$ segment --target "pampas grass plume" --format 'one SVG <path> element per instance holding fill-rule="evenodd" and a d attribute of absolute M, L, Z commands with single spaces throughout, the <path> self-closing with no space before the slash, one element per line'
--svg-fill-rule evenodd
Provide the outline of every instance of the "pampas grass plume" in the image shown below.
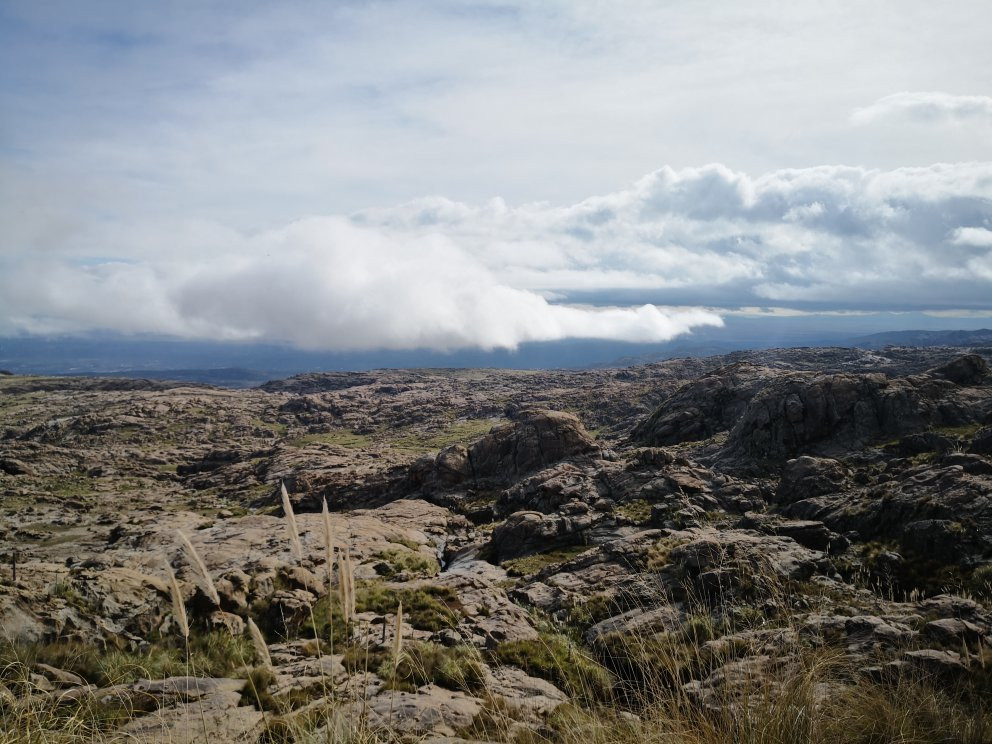
<path fill-rule="evenodd" d="M 220 607 L 220 598 L 205 564 L 190 540 L 181 530 L 177 530 L 177 534 L 184 545 L 188 554 L 190 561 L 200 575 L 203 582 L 205 592 L 215 606 Z"/>
<path fill-rule="evenodd" d="M 403 608 L 402 601 L 399 601 L 396 617 L 395 635 L 393 647 L 393 660 L 394 666 L 398 665 L 402 654 L 402 640 L 403 618 Z"/>
<path fill-rule="evenodd" d="M 299 533 L 295 516 L 290 498 L 284 484 L 281 481 L 280 486 L 283 507 L 287 522 L 287 528 L 289 532 L 293 552 L 297 560 L 302 560 L 303 556 L 302 546 L 299 537 Z"/>
<path fill-rule="evenodd" d="M 247 625 L 250 637 L 257 654 L 260 659 L 265 666 L 270 668 L 273 666 L 266 642 L 260 630 L 251 617 L 247 618 Z"/>
<path fill-rule="evenodd" d="M 323 500 L 322 514 L 324 535 L 325 559 L 327 575 L 327 589 L 329 595 L 332 589 L 332 582 L 333 560 L 334 552 L 332 527 L 326 497 Z"/>
<path fill-rule="evenodd" d="M 183 597 L 174 573 L 170 565 L 166 564 L 166 569 L 168 577 L 169 589 L 172 601 L 174 614 L 184 638 L 189 638 L 189 629 L 188 620 Z"/>
<path fill-rule="evenodd" d="M 353 614 L 351 610 L 352 604 L 351 592 L 353 591 L 353 584 L 350 579 L 350 561 L 347 549 L 345 546 L 338 554 L 338 566 L 339 576 L 338 581 L 339 597 L 342 613 L 346 622 L 350 622 Z"/>

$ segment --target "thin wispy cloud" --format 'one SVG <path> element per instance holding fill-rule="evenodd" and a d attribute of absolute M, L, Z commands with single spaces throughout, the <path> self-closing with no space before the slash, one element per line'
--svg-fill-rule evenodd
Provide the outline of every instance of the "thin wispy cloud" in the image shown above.
<path fill-rule="evenodd" d="M 922 123 L 945 122 L 984 123 L 992 128 L 992 97 L 981 95 L 955 95 L 943 92 L 901 92 L 886 96 L 865 107 L 855 110 L 850 117 L 854 123 L 863 124 L 886 119 L 903 119 Z"/>

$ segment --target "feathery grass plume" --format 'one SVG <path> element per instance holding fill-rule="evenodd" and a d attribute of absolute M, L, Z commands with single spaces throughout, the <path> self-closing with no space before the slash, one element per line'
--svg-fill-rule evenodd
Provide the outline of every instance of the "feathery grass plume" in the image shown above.
<path fill-rule="evenodd" d="M 332 590 L 332 574 L 334 562 L 333 561 L 334 552 L 332 527 L 326 499 L 324 496 L 323 503 L 322 514 L 324 534 L 325 560 L 327 575 L 327 589 L 329 596 Z"/>
<path fill-rule="evenodd" d="M 393 659 L 394 667 L 398 666 L 402 652 L 403 607 L 402 600 L 398 604 L 396 617 L 395 634 L 393 649 Z"/>
<path fill-rule="evenodd" d="M 173 606 L 173 611 L 180 628 L 183 637 L 188 639 L 189 635 L 189 628 L 187 615 L 183 598 L 177 581 L 175 575 L 170 565 L 166 564 L 166 569 L 169 582 L 169 588 Z"/>
<path fill-rule="evenodd" d="M 302 560 L 303 556 L 302 547 L 299 538 L 299 533 L 295 516 L 289 495 L 285 487 L 284 483 L 280 482 L 280 487 L 283 507 L 287 522 L 287 528 L 289 532 L 293 552 L 297 560 Z"/>
<path fill-rule="evenodd" d="M 346 566 L 347 564 L 346 578 L 348 585 L 348 613 L 350 618 L 354 618 L 356 611 L 355 581 L 354 572 L 354 567 L 350 553 L 346 553 Z"/>
<path fill-rule="evenodd" d="M 343 548 L 338 554 L 338 581 L 339 601 L 345 622 L 350 621 L 350 616 L 348 612 L 349 603 L 347 573 L 347 560 L 346 558 L 347 548 Z"/>
<path fill-rule="evenodd" d="M 220 606 L 220 598 L 205 564 L 197 551 L 189 539 L 181 530 L 177 530 L 177 534 L 184 545 L 188 554 L 190 561 L 200 575 L 203 582 L 203 586 L 206 594 L 213 603 L 219 608 Z"/>
<path fill-rule="evenodd" d="M 247 618 L 247 625 L 252 642 L 257 654 L 262 662 L 264 666 L 271 668 L 273 666 L 266 642 L 260 630 L 251 617 Z"/>

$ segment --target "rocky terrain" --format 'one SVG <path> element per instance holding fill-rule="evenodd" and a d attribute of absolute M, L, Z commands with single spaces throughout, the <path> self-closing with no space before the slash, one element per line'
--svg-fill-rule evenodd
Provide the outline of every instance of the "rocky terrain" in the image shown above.
<path fill-rule="evenodd" d="M 992 348 L 892 348 L 870 351 L 834 348 L 773 350 L 594 371 L 415 370 L 303 375 L 243 391 L 136 380 L 0 376 L 0 741 L 550 741 L 642 739 L 672 722 L 686 741 L 795 741 L 743 735 L 758 710 L 823 711 L 825 726 L 867 693 L 894 706 L 925 689 L 933 715 L 920 702 L 914 725 L 956 732 L 943 739 L 867 738 L 863 741 L 992 741 L 987 703 L 992 681 Z M 688 729 L 718 733 L 689 739 Z M 295 518 L 283 506 L 283 483 Z"/>

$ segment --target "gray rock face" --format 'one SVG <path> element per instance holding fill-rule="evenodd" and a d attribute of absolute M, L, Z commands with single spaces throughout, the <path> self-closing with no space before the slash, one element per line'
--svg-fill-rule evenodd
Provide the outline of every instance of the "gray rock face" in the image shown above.
<path fill-rule="evenodd" d="M 841 491 L 847 483 L 849 475 L 847 469 L 838 460 L 804 456 L 786 461 L 776 497 L 780 503 L 791 503 L 808 498 Z"/>
<path fill-rule="evenodd" d="M 531 472 L 566 459 L 597 454 L 599 450 L 577 417 L 572 414 L 542 409 L 526 409 L 516 413 L 514 420 L 495 427 L 486 435 L 469 446 L 454 445 L 443 450 L 432 460 L 428 459 L 419 461 L 410 468 L 409 479 L 414 486 L 426 489 L 464 484 L 476 486 L 507 486 Z"/>
<path fill-rule="evenodd" d="M 845 453 L 884 437 L 897 436 L 932 426 L 959 426 L 982 421 L 992 405 L 992 390 L 984 386 L 971 390 L 947 378 L 946 374 L 969 385 L 982 385 L 987 378 L 958 372 L 892 379 L 879 374 L 854 375 L 846 374 L 819 375 L 807 373 L 785 375 L 768 384 L 752 400 L 730 434 L 724 453 L 726 457 L 753 461 L 782 460 L 802 454 Z M 969 369 L 973 366 L 968 362 L 961 365 Z"/>
<path fill-rule="evenodd" d="M 705 439 L 721 431 L 729 430 L 742 415 L 751 399 L 777 373 L 773 369 L 746 363 L 738 363 L 716 369 L 683 387 L 662 404 L 651 416 L 637 425 L 631 433 L 631 440 L 648 446 L 662 446 Z"/>
<path fill-rule="evenodd" d="M 190 737 L 208 737 L 209 741 L 219 744 L 233 744 L 257 740 L 262 730 L 263 714 L 254 708 L 240 705 L 240 692 L 245 684 L 244 680 L 189 678 L 172 678 L 167 680 L 137 683 L 134 687 L 137 693 L 162 698 L 164 705 L 153 713 L 138 717 L 129 722 L 120 731 L 128 741 L 156 744 L 186 740 Z"/>
<path fill-rule="evenodd" d="M 969 473 L 962 464 L 943 465 L 939 463 L 910 466 L 906 470 L 883 474 L 876 485 L 812 497 L 791 503 L 784 508 L 784 513 L 795 518 L 823 521 L 830 529 L 842 534 L 855 530 L 863 539 L 893 538 L 915 553 L 953 563 L 961 562 L 970 556 L 984 556 L 992 549 L 992 475 L 981 472 Z"/>
<path fill-rule="evenodd" d="M 672 548 L 670 555 L 671 564 L 683 567 L 705 596 L 715 601 L 724 601 L 724 594 L 742 590 L 746 593 L 763 594 L 766 588 L 777 586 L 779 579 L 806 579 L 827 569 L 826 554 L 806 548 L 788 537 L 766 535 L 746 530 L 700 530 L 687 542 Z"/>
<path fill-rule="evenodd" d="M 528 511 L 515 513 L 494 530 L 488 548 L 487 557 L 496 562 L 573 545 L 582 544 L 593 527 L 605 517 L 580 502 L 571 502 L 571 513 L 551 515 Z"/>
<path fill-rule="evenodd" d="M 977 354 L 966 354 L 945 364 L 939 366 L 929 371 L 932 376 L 944 378 L 958 385 L 975 385 L 980 384 L 988 379 L 992 373 L 986 360 Z"/>
<path fill-rule="evenodd" d="M 473 469 L 478 477 L 498 477 L 513 480 L 524 474 L 569 457 L 594 454 L 598 449 L 576 416 L 563 412 L 544 410 L 525 410 L 518 413 L 513 422 L 493 430 L 489 435 L 473 445 L 469 451 Z"/>

